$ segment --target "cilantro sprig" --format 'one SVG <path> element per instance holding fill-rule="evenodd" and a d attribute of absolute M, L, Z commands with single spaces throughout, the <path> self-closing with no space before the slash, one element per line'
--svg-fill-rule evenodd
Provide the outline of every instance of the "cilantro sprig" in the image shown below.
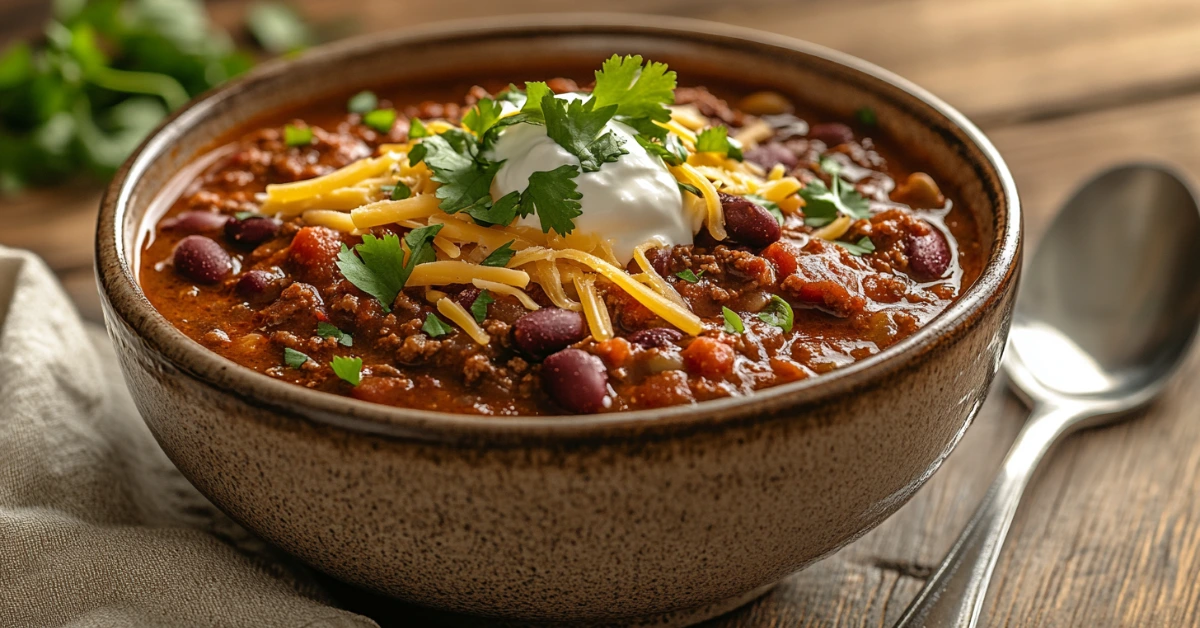
<path fill-rule="evenodd" d="M 351 335 L 341 330 L 336 326 L 326 322 L 318 322 L 317 331 L 318 336 L 326 338 L 335 338 L 340 345 L 347 347 L 353 347 L 353 339 Z"/>
<path fill-rule="evenodd" d="M 782 329 L 786 333 L 791 331 L 794 325 L 794 313 L 792 308 L 788 302 L 777 295 L 772 295 L 771 300 L 766 306 L 758 315 L 759 319 L 768 324 Z"/>
<path fill-rule="evenodd" d="M 354 386 L 358 386 L 361 382 L 361 373 L 363 362 L 361 358 L 357 357 L 334 356 L 330 364 L 331 368 L 338 377 Z"/>
<path fill-rule="evenodd" d="M 822 180 L 812 180 L 799 193 L 806 203 L 804 209 L 806 224 L 813 227 L 820 227 L 828 224 L 843 214 L 855 219 L 865 219 L 870 217 L 869 202 L 851 186 L 843 184 L 841 177 L 834 175 L 832 179 L 832 187 L 827 187 Z"/>
<path fill-rule="evenodd" d="M 724 329 L 727 333 L 736 334 L 743 334 L 745 330 L 744 322 L 736 312 L 725 306 L 722 306 L 722 315 L 725 322 Z"/>
<path fill-rule="evenodd" d="M 432 261 L 436 258 L 431 244 L 434 237 L 441 229 L 443 225 L 437 224 L 412 230 L 403 237 L 410 252 L 406 261 L 399 237 L 394 234 L 388 234 L 380 238 L 367 234 L 363 236 L 363 242 L 352 250 L 343 244 L 336 262 L 344 277 L 354 285 L 377 299 L 385 312 L 390 312 L 391 306 L 405 285 L 415 266 Z"/>
<path fill-rule="evenodd" d="M 421 328 L 423 332 L 433 339 L 450 333 L 454 330 L 433 313 L 429 313 Z"/>
<path fill-rule="evenodd" d="M 741 162 L 744 158 L 740 142 L 728 136 L 728 128 L 722 125 L 718 125 L 704 129 L 698 134 L 696 140 L 696 152 L 707 152 L 716 153 Z"/>
<path fill-rule="evenodd" d="M 494 267 L 506 267 L 509 262 L 516 253 L 512 248 L 514 241 L 510 240 L 494 250 L 483 260 L 480 265 Z"/>
<path fill-rule="evenodd" d="M 847 242 L 835 240 L 833 243 L 845 249 L 852 255 L 857 257 L 874 252 L 876 249 L 874 244 L 869 237 L 864 236 L 856 243 Z"/>
<path fill-rule="evenodd" d="M 623 148 L 623 141 L 611 132 L 601 134 L 618 109 L 617 104 L 597 108 L 594 96 L 586 101 L 576 100 L 568 102 L 547 94 L 543 99 L 541 108 L 545 119 L 547 135 L 566 150 L 578 158 L 583 172 L 593 172 L 599 170 L 602 164 L 616 161 L 629 152 Z"/>

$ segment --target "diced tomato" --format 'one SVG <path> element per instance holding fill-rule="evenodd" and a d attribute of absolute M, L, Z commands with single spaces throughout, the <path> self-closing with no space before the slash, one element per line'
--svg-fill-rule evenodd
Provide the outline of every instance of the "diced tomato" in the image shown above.
<path fill-rule="evenodd" d="M 798 265 L 796 259 L 797 255 L 790 244 L 783 242 L 775 242 L 766 247 L 761 253 L 761 257 L 765 258 L 773 263 L 776 268 L 777 276 L 781 278 L 793 274 L 796 270 Z"/>
<path fill-rule="evenodd" d="M 597 343 L 592 352 L 599 357 L 611 368 L 620 368 L 624 366 L 631 354 L 631 345 L 626 339 L 618 337 Z"/>
<path fill-rule="evenodd" d="M 682 353 L 684 364 L 688 372 L 708 378 L 721 378 L 731 372 L 735 357 L 735 352 L 733 348 L 711 337 L 698 337 L 685 348 Z"/>
<path fill-rule="evenodd" d="M 310 283 L 325 284 L 331 280 L 342 242 L 338 233 L 331 229 L 318 226 L 310 226 L 300 229 L 294 237 L 289 253 L 289 259 L 296 267 L 297 273 L 302 280 Z"/>
<path fill-rule="evenodd" d="M 789 360 L 778 358 L 771 358 L 769 361 L 772 370 L 778 379 L 780 383 L 795 381 L 807 378 L 809 374 L 803 367 Z"/>

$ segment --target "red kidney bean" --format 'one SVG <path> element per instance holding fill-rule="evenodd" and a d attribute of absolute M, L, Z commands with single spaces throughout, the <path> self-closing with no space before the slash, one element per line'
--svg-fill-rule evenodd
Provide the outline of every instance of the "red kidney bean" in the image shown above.
<path fill-rule="evenodd" d="M 724 212 L 726 232 L 733 240 L 752 247 L 761 248 L 779 240 L 782 234 L 781 226 L 775 217 L 764 208 L 742 197 L 719 193 Z"/>
<path fill-rule="evenodd" d="M 513 326 L 513 343 L 521 352 L 534 359 L 543 359 L 550 355 L 584 339 L 588 335 L 582 314 L 568 310 L 556 308 L 544 308 L 524 314 Z"/>
<path fill-rule="evenodd" d="M 209 232 L 218 230 L 225 226 L 230 220 L 229 216 L 215 212 L 194 210 L 192 211 L 185 211 L 175 216 L 162 221 L 161 226 L 164 230 L 192 234 Z"/>
<path fill-rule="evenodd" d="M 481 292 L 481 290 L 473 286 L 468 286 L 453 296 L 452 299 L 464 308 L 469 309 Z"/>
<path fill-rule="evenodd" d="M 823 123 L 814 125 L 809 129 L 808 138 L 819 140 L 825 143 L 828 147 L 832 147 L 852 142 L 854 138 L 854 134 L 850 127 L 842 123 Z"/>
<path fill-rule="evenodd" d="M 777 142 L 769 142 L 745 151 L 744 156 L 745 160 L 756 164 L 768 171 L 778 164 L 782 164 L 787 170 L 793 170 L 798 164 L 798 156 L 781 143 Z"/>
<path fill-rule="evenodd" d="M 218 244 L 207 236 L 191 235 L 184 238 L 176 245 L 173 255 L 174 268 L 185 277 L 199 283 L 215 283 L 220 281 L 233 269 L 230 255 Z"/>
<path fill-rule="evenodd" d="M 667 248 L 652 248 L 645 251 L 646 256 L 652 267 L 659 275 L 664 277 L 669 275 L 671 256 L 671 249 Z M 640 265 L 635 272 L 640 272 Z"/>
<path fill-rule="evenodd" d="M 237 294 L 246 299 L 256 301 L 263 301 L 272 299 L 278 295 L 279 288 L 275 281 L 277 276 L 267 271 L 259 270 L 250 270 L 242 274 L 235 287 Z"/>
<path fill-rule="evenodd" d="M 603 362 L 597 357 L 577 349 L 565 349 L 550 356 L 545 360 L 541 373 L 543 388 L 553 400 L 568 411 L 579 414 L 598 412 L 611 405 L 611 400 L 608 396 L 608 374 Z"/>
<path fill-rule="evenodd" d="M 629 335 L 627 340 L 644 348 L 652 348 L 656 347 L 660 348 L 672 346 L 676 342 L 683 338 L 683 334 L 675 329 L 662 327 L 640 330 Z"/>
<path fill-rule="evenodd" d="M 909 266 L 910 274 L 919 281 L 931 281 L 942 277 L 949 267 L 951 260 L 951 255 L 948 244 L 940 231 L 931 228 L 929 232 L 923 235 L 909 234 L 906 238 L 906 252 L 909 259 Z"/>
<path fill-rule="evenodd" d="M 278 233 L 282 225 L 281 221 L 272 217 L 259 217 L 255 216 L 242 220 L 234 219 L 227 222 L 224 229 L 225 235 L 231 243 L 250 248 L 255 247 L 274 238 Z"/>

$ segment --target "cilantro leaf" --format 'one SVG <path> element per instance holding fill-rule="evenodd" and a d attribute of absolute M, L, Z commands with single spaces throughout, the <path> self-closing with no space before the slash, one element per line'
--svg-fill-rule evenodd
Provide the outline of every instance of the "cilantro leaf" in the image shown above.
<path fill-rule="evenodd" d="M 390 133 L 397 116 L 395 109 L 375 109 L 363 115 L 362 121 L 365 125 L 382 134 Z"/>
<path fill-rule="evenodd" d="M 494 297 L 486 290 L 482 290 L 471 304 L 470 310 L 477 323 L 482 324 L 487 317 L 488 305 L 495 301 Z"/>
<path fill-rule="evenodd" d="M 404 273 L 402 277 L 401 286 L 405 283 L 416 265 L 435 261 L 436 254 L 432 245 L 432 240 L 442 228 L 442 224 L 436 224 L 410 230 L 404 237 L 404 243 L 408 246 L 410 253 L 408 261 L 405 266 Z"/>
<path fill-rule="evenodd" d="M 310 359 L 308 355 L 290 348 L 284 348 L 284 361 L 287 366 L 298 369 Z"/>
<path fill-rule="evenodd" d="M 493 179 L 503 162 L 482 162 L 477 158 L 477 149 L 472 138 L 463 133 L 449 132 L 425 138 L 409 153 L 409 160 L 414 165 L 423 161 L 433 172 L 432 180 L 442 184 L 435 193 L 440 200 L 439 208 L 448 213 L 470 210 L 471 215 L 475 217 L 478 211 L 486 212 L 492 205 L 490 190 Z"/>
<path fill-rule="evenodd" d="M 461 123 L 462 127 L 472 131 L 476 136 L 481 138 L 501 119 L 502 107 L 498 102 L 489 98 L 482 98 L 463 117 Z"/>
<path fill-rule="evenodd" d="M 515 254 L 515 251 L 510 247 L 515 241 L 509 241 L 491 252 L 481 263 L 482 266 L 499 267 L 505 267 Z"/>
<path fill-rule="evenodd" d="M 841 163 L 831 156 L 827 155 L 820 158 L 819 163 L 819 168 L 823 171 L 832 176 L 837 176 L 841 174 L 842 168 Z"/>
<path fill-rule="evenodd" d="M 381 190 L 388 195 L 390 200 L 401 200 L 409 198 L 411 195 L 411 188 L 403 182 L 398 181 L 395 185 L 382 185 Z"/>
<path fill-rule="evenodd" d="M 679 165 L 685 162 L 688 156 L 686 149 L 675 135 L 671 134 L 666 136 L 661 144 L 641 134 L 635 136 L 636 141 L 651 154 L 662 158 L 665 163 L 669 165 Z"/>
<path fill-rule="evenodd" d="M 284 132 L 285 144 L 290 147 L 297 147 L 310 145 L 313 140 L 313 132 L 311 127 L 303 126 L 294 126 L 290 125 L 285 125 Z"/>
<path fill-rule="evenodd" d="M 430 243 L 442 226 L 438 224 L 411 230 L 403 239 L 410 251 L 408 262 L 404 262 L 404 253 L 397 235 L 389 233 L 380 239 L 370 234 L 363 235 L 363 242 L 351 250 L 343 244 L 336 263 L 343 275 L 349 282 L 377 299 L 385 312 L 389 312 L 392 304 L 404 286 L 416 265 L 435 260 L 435 254 Z"/>
<path fill-rule="evenodd" d="M 851 186 L 843 186 L 839 177 L 834 176 L 832 189 L 826 186 L 823 181 L 815 180 L 808 183 L 799 193 L 806 203 L 804 209 L 805 221 L 809 226 L 818 227 L 828 224 L 837 218 L 839 214 L 844 214 L 856 219 L 870 218 L 869 202 Z"/>
<path fill-rule="evenodd" d="M 622 141 L 610 132 L 600 135 L 615 113 L 617 106 L 613 105 L 596 109 L 596 99 L 566 101 L 547 94 L 543 98 L 541 107 L 549 137 L 579 159 L 583 172 L 595 172 L 603 163 L 614 162 L 627 152 L 622 146 Z"/>
<path fill-rule="evenodd" d="M 378 104 L 378 98 L 372 91 L 361 91 L 349 99 L 347 103 L 347 110 L 352 113 L 365 114 L 377 108 Z"/>
<path fill-rule="evenodd" d="M 704 274 L 705 270 L 700 270 L 699 273 L 695 273 L 690 268 L 676 273 L 677 277 L 689 283 L 693 283 L 694 284 L 698 282 L 700 277 Z"/>
<path fill-rule="evenodd" d="M 745 332 L 744 323 L 738 314 L 726 306 L 722 306 L 722 313 L 725 323 L 724 329 L 728 333 L 732 333 L 741 334 Z"/>
<path fill-rule="evenodd" d="M 755 194 L 746 194 L 745 198 L 762 207 L 774 216 L 781 226 L 784 223 L 785 219 L 780 206 L 775 202 Z"/>
<path fill-rule="evenodd" d="M 521 196 L 520 192 L 513 191 L 497 200 L 488 208 L 481 207 L 469 209 L 465 212 L 471 216 L 476 222 L 485 226 L 490 225 L 500 225 L 505 226 L 511 224 L 516 217 L 520 206 Z"/>
<path fill-rule="evenodd" d="M 644 65 L 641 55 L 625 56 L 614 55 L 602 64 L 602 68 L 595 73 L 595 85 L 592 93 L 597 102 L 597 107 L 617 105 L 616 115 L 629 118 L 664 122 L 670 119 L 670 113 L 666 106 L 673 103 L 676 84 L 676 74 L 663 63 L 649 62 Z"/>
<path fill-rule="evenodd" d="M 522 193 L 519 211 L 523 217 L 535 212 L 539 217 L 543 232 L 547 233 L 552 229 L 561 235 L 568 235 L 574 228 L 573 220 L 582 213 L 579 201 L 583 195 L 577 191 L 577 186 L 574 180 L 580 173 L 578 166 L 564 165 L 550 171 L 535 172 L 530 175 L 527 189 Z"/>
<path fill-rule="evenodd" d="M 525 114 L 531 122 L 540 122 L 544 121 L 543 110 L 542 112 L 543 101 L 546 96 L 554 96 L 553 92 L 545 82 L 526 82 L 525 86 L 526 100 L 520 112 Z"/>
<path fill-rule="evenodd" d="M 318 336 L 329 338 L 335 338 L 341 346 L 349 347 L 353 346 L 353 339 L 351 335 L 341 331 L 338 327 L 326 322 L 318 322 L 317 331 Z"/>
<path fill-rule="evenodd" d="M 331 363 L 331 368 L 338 377 L 356 387 L 361 381 L 361 371 L 363 363 L 362 358 L 354 357 L 349 358 L 341 356 L 335 356 Z"/>
<path fill-rule="evenodd" d="M 855 118 L 861 123 L 867 126 L 876 126 L 878 122 L 876 113 L 871 107 L 862 107 L 855 112 Z"/>
<path fill-rule="evenodd" d="M 864 236 L 856 243 L 852 243 L 841 241 L 833 241 L 833 243 L 845 249 L 851 254 L 855 256 L 861 256 L 875 251 L 875 246 L 869 237 Z"/>
<path fill-rule="evenodd" d="M 409 139 L 414 139 L 423 138 L 429 136 L 429 133 L 425 126 L 419 118 L 411 118 L 408 125 L 410 125 L 408 135 Z"/>
<path fill-rule="evenodd" d="M 721 154 L 739 161 L 743 159 L 741 144 L 728 136 L 728 129 L 722 124 L 702 130 L 697 136 L 696 143 L 696 152 L 711 152 Z"/>
<path fill-rule="evenodd" d="M 683 191 L 690 193 L 697 197 L 701 197 L 703 193 L 699 188 L 691 184 L 681 182 L 677 182 L 678 187 Z"/>
<path fill-rule="evenodd" d="M 766 306 L 758 315 L 759 319 L 768 324 L 782 329 L 786 333 L 792 330 L 794 323 L 794 313 L 789 303 L 777 295 L 772 295 L 771 301 Z"/>
<path fill-rule="evenodd" d="M 496 100 L 503 102 L 508 102 L 519 108 L 523 107 L 527 101 L 527 96 L 525 91 L 510 83 L 504 90 L 497 95 Z"/>
<path fill-rule="evenodd" d="M 429 313 L 421 328 L 422 331 L 432 338 L 436 338 L 450 333 L 454 330 L 433 313 Z"/>

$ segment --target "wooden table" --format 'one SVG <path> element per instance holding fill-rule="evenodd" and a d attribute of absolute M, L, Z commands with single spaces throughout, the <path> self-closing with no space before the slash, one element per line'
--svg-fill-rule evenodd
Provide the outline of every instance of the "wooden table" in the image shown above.
<path fill-rule="evenodd" d="M 772 30 L 834 47 L 882 65 L 923 85 L 962 110 L 990 135 L 1014 171 L 1025 204 L 1028 242 L 1035 244 L 1055 209 L 1085 176 L 1118 161 L 1143 158 L 1167 160 L 1200 175 L 1200 3 L 1195 0 L 857 0 L 816 2 L 788 0 L 609 0 L 596 8 L 699 17 Z M 988 626 L 1200 626 L 1200 396 L 1200 355 L 1197 351 L 1159 404 L 1136 421 L 1075 436 L 1055 453 L 1024 499 L 990 591 L 984 616 Z M 1026 412 L 999 383 L 968 434 L 938 474 L 896 516 L 836 555 L 787 580 L 760 601 L 708 624 L 721 627 L 886 626 L 895 620 L 951 544 L 989 483 Z M 97 305 L 91 273 L 91 240 L 97 192 L 91 187 L 37 191 L 3 203 L 0 243 L 31 248 L 47 258 L 87 316 L 95 317 Z M 548 0 L 442 0 L 403 7 L 389 0 L 360 0 L 351 6 L 366 31 L 453 17 L 556 10 L 567 3 Z M 0 34 L 35 30 L 46 10 L 40 0 L 0 3 Z M 341 18 L 351 5 L 335 0 L 303 0 L 299 5 L 314 18 Z M 211 4 L 212 13 L 224 24 L 239 24 L 246 4 L 228 0 Z"/>

